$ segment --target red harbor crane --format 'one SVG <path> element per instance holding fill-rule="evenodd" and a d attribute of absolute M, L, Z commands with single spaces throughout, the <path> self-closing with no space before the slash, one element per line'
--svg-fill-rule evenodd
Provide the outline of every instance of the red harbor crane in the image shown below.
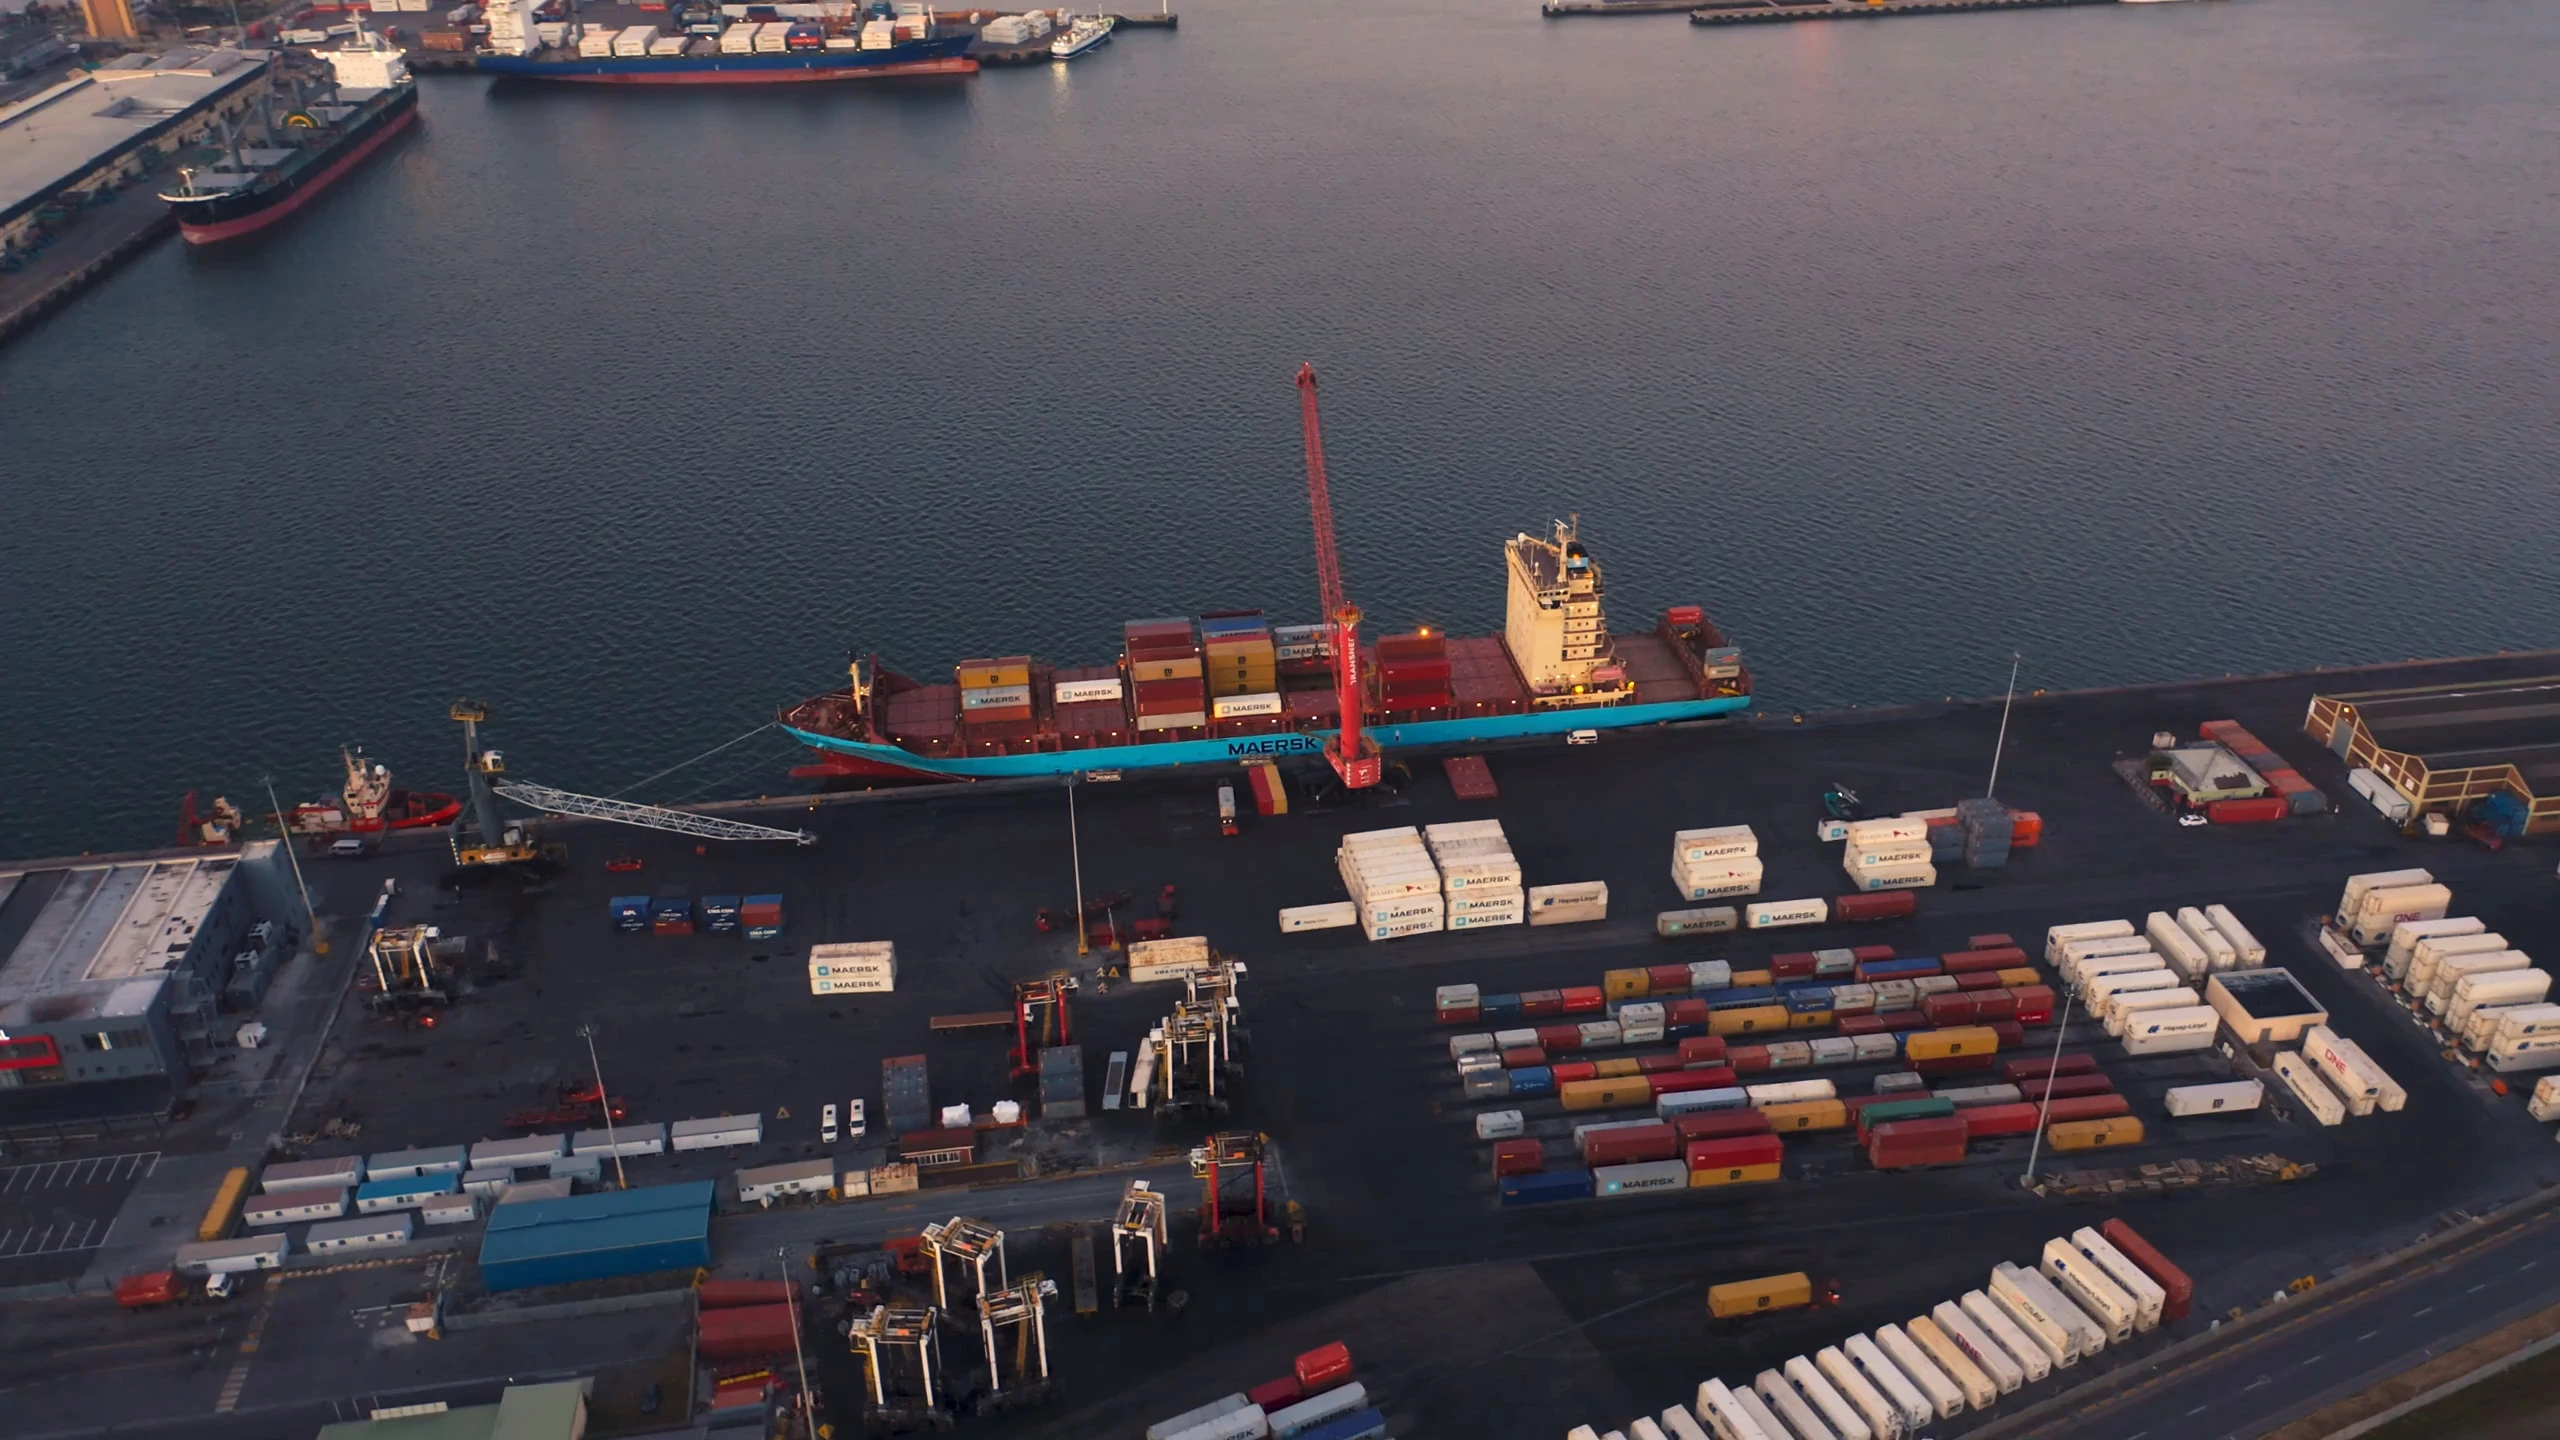
<path fill-rule="evenodd" d="M 1384 763 L 1374 739 L 1364 733 L 1357 634 L 1362 612 L 1345 597 L 1334 533 L 1318 415 L 1317 380 L 1311 364 L 1303 364 L 1295 379 L 1299 392 L 1322 615 L 1332 634 L 1332 652 L 1340 727 L 1337 738 L 1326 743 L 1324 755 L 1347 789 L 1367 789 L 1380 784 Z"/>

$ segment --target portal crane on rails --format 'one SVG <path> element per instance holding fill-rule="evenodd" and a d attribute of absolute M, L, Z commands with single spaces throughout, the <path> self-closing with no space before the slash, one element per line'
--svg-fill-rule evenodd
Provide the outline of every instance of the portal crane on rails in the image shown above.
<path fill-rule="evenodd" d="M 1332 632 L 1332 653 L 1339 725 L 1337 736 L 1325 744 L 1324 755 L 1346 790 L 1367 790 L 1379 785 L 1384 774 L 1383 758 L 1374 738 L 1364 731 L 1357 632 L 1363 613 L 1346 598 L 1336 544 L 1318 414 L 1317 379 L 1311 363 L 1304 363 L 1297 376 L 1322 617 Z"/>

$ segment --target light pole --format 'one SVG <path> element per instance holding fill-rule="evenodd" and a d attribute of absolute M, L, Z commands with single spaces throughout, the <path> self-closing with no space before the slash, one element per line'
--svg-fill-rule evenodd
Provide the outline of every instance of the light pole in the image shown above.
<path fill-rule="evenodd" d="M 1996 781 L 2005 744 L 2005 735 L 2014 701 L 2016 682 L 2023 655 L 2013 651 L 2013 666 L 1995 748 L 1989 781 L 1986 787 L 1986 798 L 1996 798 Z"/>
<path fill-rule="evenodd" d="M 1079 958 L 1087 958 L 1089 953 L 1081 884 L 1080 847 L 1075 795 L 1075 778 L 1070 775 L 1067 790 L 1069 800 L 1071 852 L 1074 873 L 1075 905 L 1073 920 L 1077 937 L 1077 951 Z"/>
<path fill-rule="evenodd" d="M 777 1248 L 786 1288 L 786 1308 L 792 1334 L 796 1363 L 799 1374 L 799 1389 L 804 1435 L 816 1436 L 806 1375 L 805 1358 L 796 1312 L 796 1288 L 789 1259 L 790 1250 L 785 1246 Z"/>
<path fill-rule="evenodd" d="M 599 1105 L 608 1139 L 608 1148 L 612 1152 L 617 1178 L 617 1190 L 627 1190 L 627 1175 L 614 1131 L 611 1099 L 603 1080 L 595 1042 L 593 1025 L 581 1022 L 576 1031 L 585 1041 L 590 1052 L 591 1066 L 595 1079 Z"/>
<path fill-rule="evenodd" d="M 325 955 L 329 952 L 326 936 L 319 924 L 308 887 L 300 868 L 291 833 L 272 785 L 272 777 L 262 776 L 262 784 L 268 793 L 279 830 L 279 842 L 286 851 L 291 869 L 306 910 L 306 918 L 316 955 Z"/>
<path fill-rule="evenodd" d="M 2070 1013 L 2072 994 L 2066 987 L 2064 995 L 2064 1006 L 2057 1024 L 2053 1055 L 2049 1064 L 2046 1092 L 2041 1105 L 2037 1130 L 2031 1145 L 2030 1159 L 2021 1184 L 2032 1186 L 2035 1166 L 2040 1153 L 2041 1140 L 2049 1119 L 2054 1084 L 2058 1074 L 2058 1064 Z"/>

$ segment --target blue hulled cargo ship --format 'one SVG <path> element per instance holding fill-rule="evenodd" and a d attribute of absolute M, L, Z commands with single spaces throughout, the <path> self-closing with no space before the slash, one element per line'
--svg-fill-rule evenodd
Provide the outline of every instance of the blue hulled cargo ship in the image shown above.
<path fill-rule="evenodd" d="M 743 6 L 743 17 L 731 22 L 714 9 L 689 26 L 690 6 L 671 11 L 679 28 L 669 32 L 651 24 L 609 29 L 542 21 L 530 0 L 494 0 L 486 7 L 490 49 L 476 63 L 484 73 L 507 77 L 580 83 L 654 85 L 740 85 L 973 74 L 980 67 L 967 53 L 974 37 L 970 32 L 938 33 L 929 14 L 897 17 L 886 2 L 841 20 L 783 19 L 776 6 Z"/>

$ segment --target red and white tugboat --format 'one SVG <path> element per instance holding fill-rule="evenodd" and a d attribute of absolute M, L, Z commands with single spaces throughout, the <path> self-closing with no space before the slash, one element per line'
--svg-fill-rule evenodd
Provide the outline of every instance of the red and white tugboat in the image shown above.
<path fill-rule="evenodd" d="M 395 787 L 388 767 L 366 759 L 359 750 L 341 750 L 346 773 L 339 802 L 320 801 L 296 805 L 285 818 L 288 828 L 297 835 L 368 834 L 449 824 L 460 814 L 460 800 L 446 793 L 412 791 Z"/>

